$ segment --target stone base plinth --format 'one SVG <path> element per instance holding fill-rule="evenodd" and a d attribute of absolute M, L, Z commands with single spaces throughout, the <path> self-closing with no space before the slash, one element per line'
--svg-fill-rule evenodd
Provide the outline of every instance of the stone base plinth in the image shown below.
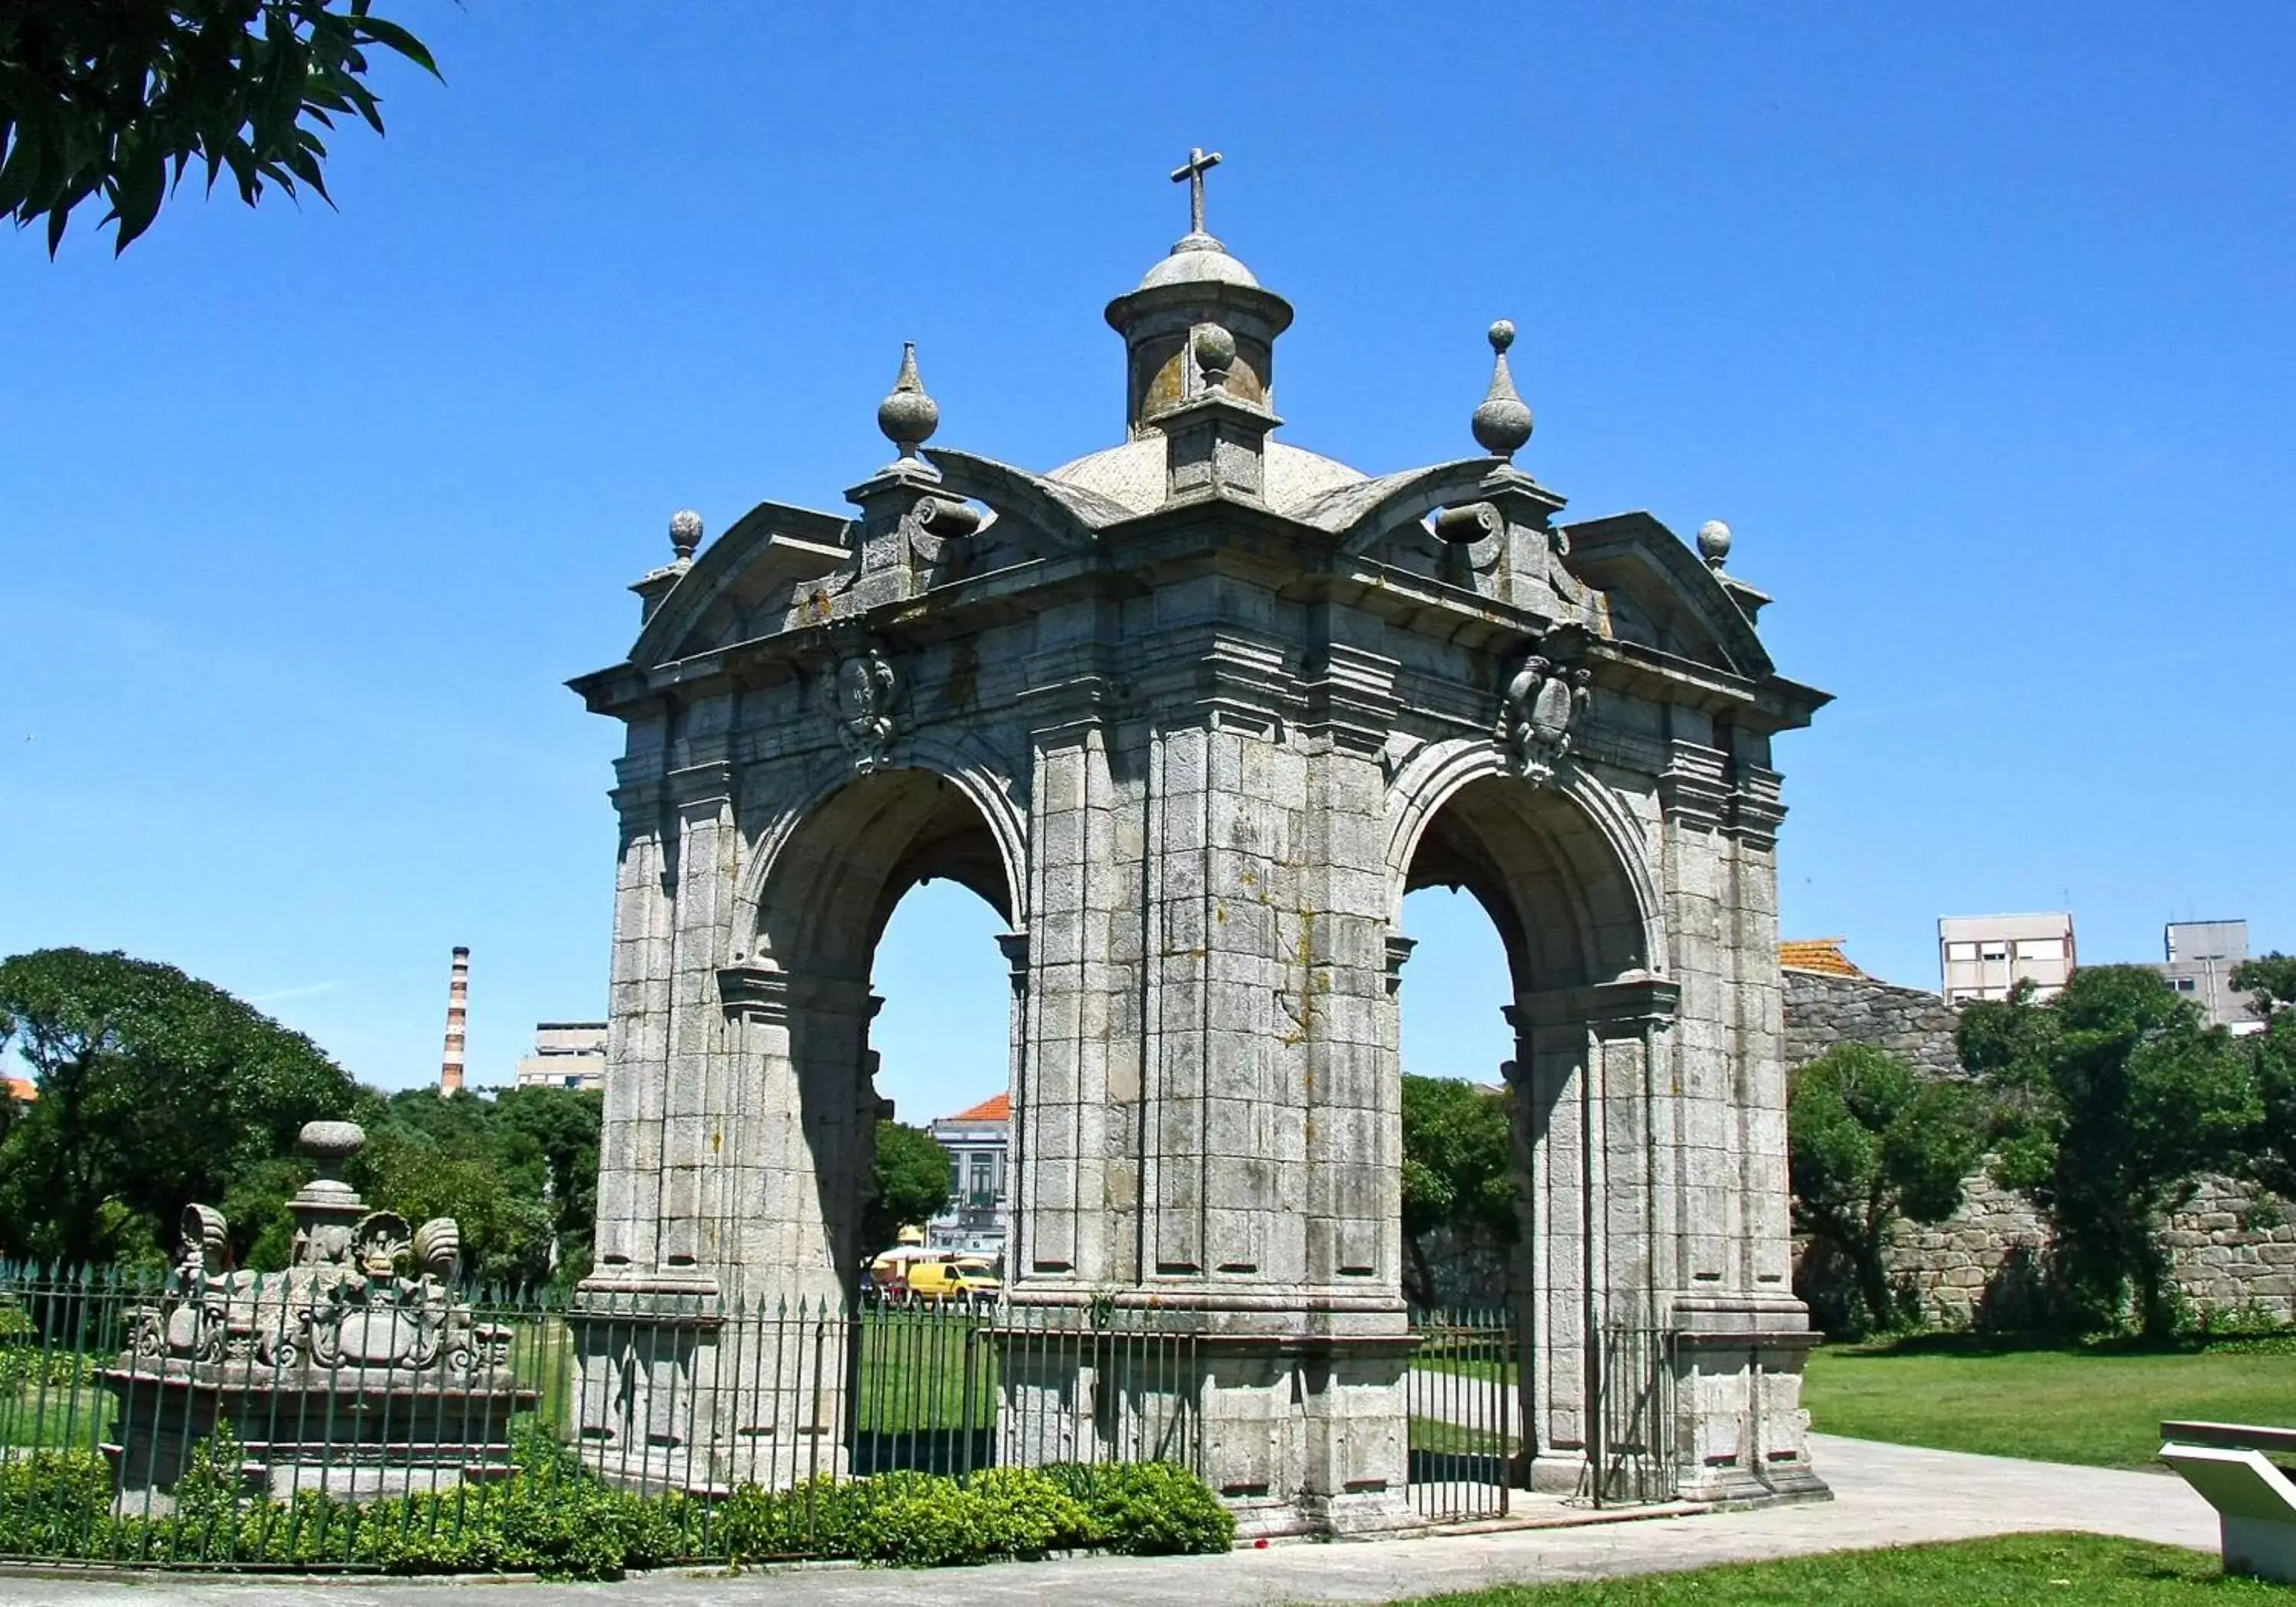
<path fill-rule="evenodd" d="M 1115 1313 L 1105 1327 L 1040 1328 L 1024 1320 L 997 1331 L 1001 1389 L 999 1460 L 1012 1464 L 1166 1460 L 1196 1467 L 1234 1510 L 1243 1538 L 1384 1534 L 1425 1527 L 1407 1500 L 1408 1422 L 1406 1374 L 1414 1344 L 1398 1315 L 1170 1309 Z"/>
<path fill-rule="evenodd" d="M 364 1367 L 284 1369 L 172 1361 L 104 1371 L 99 1380 L 118 1398 L 117 1439 L 102 1447 L 114 1473 L 118 1512 L 161 1513 L 172 1509 L 174 1493 L 201 1443 L 226 1430 L 241 1447 L 240 1478 L 247 1492 L 284 1499 L 301 1490 L 355 1500 L 451 1488 L 466 1481 L 511 1474 L 509 1432 L 514 1414 L 533 1408 L 538 1398 L 504 1370 L 445 1377 L 402 1369 Z"/>
<path fill-rule="evenodd" d="M 778 1489 L 817 1476 L 844 1478 L 851 1470 L 846 1421 L 853 1325 L 841 1311 L 827 1308 L 726 1316 L 716 1281 L 706 1275 L 674 1272 L 603 1274 L 581 1284 L 567 1317 L 577 1372 L 577 1439 L 583 1462 L 610 1481 L 630 1490 L 722 1494 L 744 1482 Z"/>
<path fill-rule="evenodd" d="M 1812 1465 L 1808 1446 L 1808 1414 L 1800 1404 L 1804 1361 L 1819 1337 L 1808 1326 L 1806 1307 L 1790 1297 L 1750 1295 L 1684 1298 L 1676 1301 L 1671 1365 L 1677 1496 L 1682 1499 L 1730 1505 L 1829 1497 L 1831 1493 Z"/>

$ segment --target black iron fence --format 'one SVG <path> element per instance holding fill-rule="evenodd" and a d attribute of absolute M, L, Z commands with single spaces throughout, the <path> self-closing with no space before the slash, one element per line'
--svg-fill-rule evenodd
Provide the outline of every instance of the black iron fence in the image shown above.
<path fill-rule="evenodd" d="M 0 1264 L 0 1555 L 201 1565 L 353 1569 L 518 1564 L 550 1529 L 567 1546 L 611 1530 L 626 1551 L 661 1562 L 852 1553 L 865 1525 L 848 1496 L 904 1489 L 898 1474 L 980 1479 L 1006 1468 L 1204 1470 L 1204 1362 L 1191 1314 L 1115 1308 L 824 1308 L 772 1301 L 694 1310 L 584 1306 L 554 1292 L 459 1287 L 387 1273 L 56 1273 Z M 1405 1381 L 1410 1499 L 1431 1522 L 1501 1518 L 1519 1510 L 1529 1464 L 1523 1344 L 1514 1313 L 1495 1310 L 1420 1316 Z M 1589 1470 L 1578 1498 L 1603 1505 L 1670 1496 L 1671 1360 L 1660 1330 L 1604 1331 Z"/>
<path fill-rule="evenodd" d="M 886 1473 L 977 1476 L 1003 1466 L 1062 1467 L 1072 1483 L 1098 1465 L 1201 1464 L 1193 1332 L 1159 1313 L 1103 1308 L 831 1308 L 766 1301 L 669 1322 L 587 1309 L 556 1292 L 460 1288 L 367 1274 L 332 1283 L 300 1274 L 60 1273 L 0 1264 L 0 1554 L 192 1566 L 405 1567 L 427 1554 L 493 1557 L 472 1527 L 586 1521 L 642 1530 L 649 1560 L 703 1562 L 735 1555 L 842 1554 L 857 1543 L 852 1492 L 902 1488 Z"/>
<path fill-rule="evenodd" d="M 1612 1324 L 1603 1327 L 1596 1378 L 1596 1403 L 1584 1492 L 1595 1505 L 1623 1505 L 1670 1500 L 1675 1493 L 1676 1470 L 1673 1453 L 1675 1367 L 1671 1332 L 1649 1325 Z"/>
<path fill-rule="evenodd" d="M 1507 1516 L 1522 1472 L 1521 1349 L 1513 1312 L 1491 1310 L 1418 1313 L 1411 1326 L 1418 1341 L 1406 1380 L 1409 1453 L 1408 1483 L 1414 1511 L 1432 1522 L 1452 1522 Z"/>

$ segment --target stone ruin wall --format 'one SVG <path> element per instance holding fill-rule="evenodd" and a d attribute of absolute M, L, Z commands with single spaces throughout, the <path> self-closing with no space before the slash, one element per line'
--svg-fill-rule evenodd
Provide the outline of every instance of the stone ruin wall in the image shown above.
<path fill-rule="evenodd" d="M 1944 1326 L 1971 1326 L 1981 1315 L 2013 1327 L 2030 1315 L 2046 1232 L 2028 1201 L 1978 1175 L 1971 1178 L 1964 1205 L 1950 1220 L 1932 1226 L 1899 1222 L 1887 1259 L 1893 1273 L 1911 1283 L 1929 1319 Z M 2251 1310 L 2296 1322 L 2296 1221 L 2268 1227 L 2250 1226 L 2256 1192 L 2230 1179 L 2210 1177 L 2187 1207 L 2171 1215 L 2167 1235 L 2178 1286 L 2197 1312 L 2213 1315 Z M 1790 1073 L 1840 1040 L 1861 1041 L 1896 1054 L 1932 1075 L 1958 1075 L 1953 1037 L 1957 1014 L 1939 995 L 1864 978 L 1784 971 L 1784 1054 Z M 1797 1264 L 1808 1247 L 1797 1238 Z"/>

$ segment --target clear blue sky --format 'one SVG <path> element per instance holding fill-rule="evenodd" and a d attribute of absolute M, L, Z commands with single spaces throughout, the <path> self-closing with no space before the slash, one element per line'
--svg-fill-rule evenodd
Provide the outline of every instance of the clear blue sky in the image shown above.
<path fill-rule="evenodd" d="M 1211 182 L 1212 227 L 1300 312 L 1281 351 L 1286 438 L 1376 471 L 1460 455 L 1487 373 L 1486 323 L 1518 322 L 1517 373 L 1540 422 L 1524 461 L 1585 516 L 1646 506 L 1683 533 L 1718 515 L 1737 529 L 1734 570 L 1776 594 L 1765 633 L 1784 671 L 1840 694 L 1811 731 L 1784 739 L 1784 922 L 1900 980 L 1932 984 L 1938 914 L 2071 906 L 2086 960 L 2154 957 L 2165 918 L 2244 914 L 2261 945 L 2296 947 L 2289 825 L 2296 344 L 2296 12 L 2283 4 L 2157 8 L 1757 6 L 1051 8 L 553 7 L 401 0 L 449 81 L 384 64 L 389 137 L 343 131 L 328 172 L 341 209 L 179 199 L 119 262 L 85 217 L 52 265 L 35 234 L 0 238 L 0 952 L 72 942 L 167 959 L 256 999 L 385 1086 L 435 1076 L 448 947 L 473 946 L 472 1078 L 505 1080 L 536 1021 L 603 1011 L 615 835 L 604 795 L 617 735 L 560 685 L 622 654 L 671 510 L 694 505 L 718 532 L 764 496 L 825 507 L 886 456 L 872 417 L 908 338 L 943 408 L 942 442 L 1042 467 L 1115 439 L 1121 354 L 1099 314 L 1184 228 L 1185 200 L 1163 175 L 1197 142 L 1227 154 Z M 939 886 L 903 906 L 879 964 L 887 1086 L 912 1119 L 970 1102 L 1002 1078 L 1004 986 L 985 909 Z M 1416 1069 L 1487 1077 L 1505 1047 L 1496 942 L 1436 896 L 1414 898 L 1407 1058 Z"/>

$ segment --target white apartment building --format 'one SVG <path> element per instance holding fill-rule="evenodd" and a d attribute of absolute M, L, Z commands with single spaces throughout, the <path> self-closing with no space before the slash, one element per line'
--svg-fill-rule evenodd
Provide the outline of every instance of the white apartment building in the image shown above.
<path fill-rule="evenodd" d="M 2069 912 L 1941 917 L 1938 924 L 1943 997 L 1952 1005 L 1977 999 L 2005 999 L 2018 983 L 2030 980 L 2041 1000 L 2053 996 L 2063 988 L 2077 963 L 2073 918 Z"/>
<path fill-rule="evenodd" d="M 2213 1024 L 2226 1026 L 2237 1034 L 2259 1030 L 2266 1024 L 2251 1009 L 2249 996 L 2234 987 L 2231 973 L 2250 955 L 2247 922 L 2243 919 L 2169 922 L 2164 929 L 2165 962 L 2154 966 L 2176 990 L 2198 1004 Z"/>
<path fill-rule="evenodd" d="M 605 1022 L 538 1022 L 533 1052 L 517 1063 L 516 1083 L 519 1087 L 544 1086 L 588 1090 L 603 1090 L 606 1073 L 609 1024 Z"/>
<path fill-rule="evenodd" d="M 966 1110 L 932 1121 L 926 1130 L 949 1153 L 952 1196 L 949 1205 L 926 1225 L 926 1247 L 996 1257 L 1002 1254 L 1009 1232 L 1008 1161 L 1011 1120 L 1010 1095 L 1001 1093 Z"/>

